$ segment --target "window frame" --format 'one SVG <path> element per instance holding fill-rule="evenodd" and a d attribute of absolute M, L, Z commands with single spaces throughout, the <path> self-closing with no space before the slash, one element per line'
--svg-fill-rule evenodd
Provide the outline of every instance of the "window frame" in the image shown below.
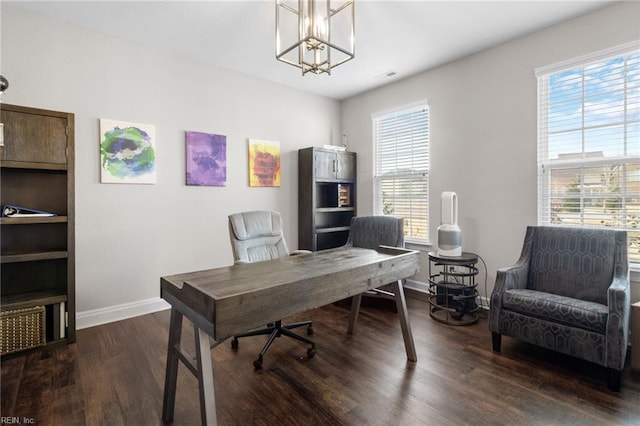
<path fill-rule="evenodd" d="M 630 139 L 636 135 L 631 129 L 640 125 L 640 120 L 628 114 L 628 105 L 637 106 L 636 94 L 632 92 L 637 86 L 629 89 L 626 72 L 621 78 L 622 88 L 618 90 L 624 98 L 622 118 L 620 122 L 609 122 L 599 125 L 602 129 L 609 129 L 620 125 L 623 129 L 623 137 L 620 145 L 624 150 L 622 154 L 616 155 L 589 156 L 590 151 L 586 143 L 587 133 L 600 128 L 591 122 L 587 124 L 586 112 L 589 101 L 595 95 L 587 94 L 585 72 L 589 67 L 640 53 L 640 40 L 536 69 L 535 73 L 538 83 L 537 103 L 538 107 L 538 116 L 537 219 L 538 225 L 554 225 L 553 206 L 559 196 L 554 196 L 551 175 L 563 171 L 568 174 L 575 168 L 578 179 L 575 184 L 580 193 L 574 196 L 564 193 L 564 203 L 573 198 L 578 201 L 579 224 L 570 223 L 570 226 L 598 227 L 608 227 L 606 223 L 599 225 L 587 224 L 590 213 L 585 210 L 585 204 L 595 199 L 603 201 L 608 198 L 619 199 L 622 207 L 610 215 L 617 213 L 622 224 L 614 227 L 639 233 L 640 227 L 631 225 L 625 203 L 629 197 L 640 198 L 640 194 L 627 188 L 627 173 L 640 166 L 640 156 L 635 149 L 629 153 L 628 148 L 635 139 Z M 554 145 L 549 139 L 554 133 L 550 128 L 549 116 L 552 112 L 553 103 L 551 99 L 555 93 L 551 91 L 549 79 L 579 69 L 582 73 L 580 97 L 581 119 L 580 126 L 554 132 L 558 134 L 573 132 L 579 133 L 582 139 L 581 158 L 572 158 L 564 152 L 565 158 L 550 158 L 550 151 L 561 146 L 561 141 Z M 608 166 L 622 166 L 618 180 L 619 185 L 617 190 L 607 190 L 594 194 L 585 183 L 585 177 L 593 178 L 593 168 L 603 168 Z M 629 239 L 630 247 L 630 263 L 636 269 L 640 269 L 640 246 L 636 237 Z M 568 116 L 567 112 L 551 124 L 557 124 Z M 601 92 L 606 96 L 616 92 L 612 90 Z M 628 64 L 624 62 L 624 71 L 628 70 Z M 635 255 L 631 256 L 633 247 Z"/>
<path fill-rule="evenodd" d="M 428 100 L 422 100 L 410 104 L 406 104 L 395 108 L 376 113 L 371 115 L 372 131 L 373 165 L 372 169 L 373 181 L 373 210 L 375 215 L 389 215 L 395 217 L 401 217 L 405 219 L 405 243 L 423 245 L 429 245 L 429 185 L 430 163 L 429 159 L 430 151 L 430 112 Z M 383 212 L 382 197 L 380 185 L 383 178 L 380 174 L 381 163 L 379 162 L 380 152 L 379 145 L 380 141 L 378 131 L 381 121 L 408 114 L 424 112 L 423 116 L 414 121 L 426 120 L 426 128 L 423 128 L 418 132 L 411 132 L 412 145 L 414 143 L 413 139 L 417 133 L 419 134 L 417 143 L 424 139 L 426 143 L 424 151 L 419 152 L 418 160 L 421 154 L 424 158 L 416 162 L 421 168 L 412 173 L 397 173 L 387 177 L 387 179 L 403 180 L 419 184 L 418 190 L 423 187 L 424 195 L 416 209 L 424 208 L 424 215 L 411 214 L 410 216 L 389 214 Z M 420 223 L 424 223 L 424 237 L 411 235 L 413 223 Z M 412 201 L 409 201 L 409 210 L 414 209 Z M 410 200 L 417 199 L 411 196 Z M 396 146 L 389 149 L 395 150 Z"/>

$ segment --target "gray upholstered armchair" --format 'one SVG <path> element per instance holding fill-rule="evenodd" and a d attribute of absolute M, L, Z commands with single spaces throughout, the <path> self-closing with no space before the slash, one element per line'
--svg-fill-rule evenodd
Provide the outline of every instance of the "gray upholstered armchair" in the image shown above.
<path fill-rule="evenodd" d="M 516 265 L 498 270 L 495 286 L 492 294 L 489 324 L 493 339 L 493 351 L 500 352 L 501 336 L 506 335 L 546 348 L 589 361 L 606 367 L 608 388 L 619 392 L 621 372 L 624 366 L 627 351 L 630 308 L 630 294 L 626 231 L 607 229 L 576 228 L 543 226 L 527 228 L 521 256 Z"/>

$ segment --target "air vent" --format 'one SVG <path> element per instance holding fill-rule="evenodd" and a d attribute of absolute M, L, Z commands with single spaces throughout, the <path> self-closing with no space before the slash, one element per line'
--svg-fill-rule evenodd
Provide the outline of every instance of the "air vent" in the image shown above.
<path fill-rule="evenodd" d="M 397 75 L 397 72 L 392 70 L 390 70 L 374 77 L 376 79 L 384 79 L 393 77 Z"/>

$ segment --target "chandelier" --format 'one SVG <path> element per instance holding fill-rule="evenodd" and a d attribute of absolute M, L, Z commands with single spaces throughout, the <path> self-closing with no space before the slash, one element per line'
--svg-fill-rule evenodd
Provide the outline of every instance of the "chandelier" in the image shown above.
<path fill-rule="evenodd" d="M 354 30 L 355 24 L 354 14 L 355 0 L 344 1 L 318 0 L 276 0 L 276 59 L 301 69 L 303 77 L 308 71 L 317 74 L 325 73 L 330 75 L 332 69 L 354 58 L 355 50 Z M 332 3 L 342 3 L 337 7 L 332 7 Z"/>

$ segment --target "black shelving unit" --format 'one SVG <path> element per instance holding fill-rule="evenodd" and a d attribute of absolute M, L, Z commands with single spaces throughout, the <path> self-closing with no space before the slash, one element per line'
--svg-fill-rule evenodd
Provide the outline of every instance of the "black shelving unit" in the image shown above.
<path fill-rule="evenodd" d="M 5 143 L 0 144 L 0 182 L 1 204 L 17 205 L 52 213 L 56 216 L 4 217 L 0 219 L 1 304 L 0 309 L 0 355 L 11 354 L 41 347 L 75 342 L 75 283 L 74 168 L 74 114 L 5 104 L 0 104 L 0 118 Z"/>
<path fill-rule="evenodd" d="M 323 148 L 311 147 L 299 150 L 299 162 L 298 166 L 299 176 L 299 215 L 298 222 L 299 248 L 314 251 L 338 247 L 346 243 L 350 227 L 351 218 L 356 215 L 356 153 Z"/>

